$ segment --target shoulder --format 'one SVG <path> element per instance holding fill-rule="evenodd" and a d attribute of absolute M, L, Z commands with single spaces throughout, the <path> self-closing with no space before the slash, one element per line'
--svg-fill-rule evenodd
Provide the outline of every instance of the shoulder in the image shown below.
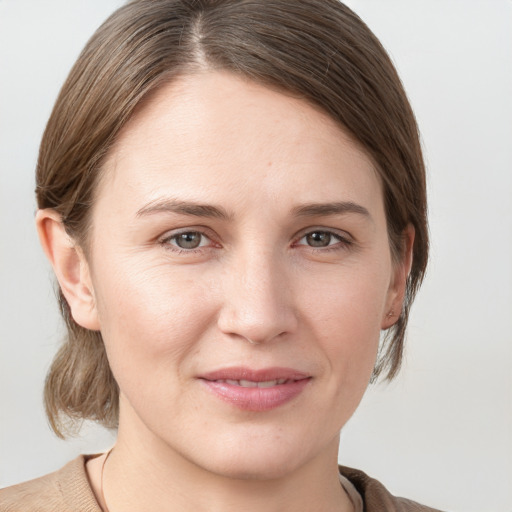
<path fill-rule="evenodd" d="M 85 469 L 86 457 L 80 456 L 57 471 L 36 479 L 9 487 L 0 490 L 0 512 L 101 512 L 88 481 Z"/>
<path fill-rule="evenodd" d="M 339 466 L 340 473 L 350 480 L 360 494 L 365 505 L 364 512 L 440 512 L 438 510 L 422 505 L 410 500 L 393 496 L 380 482 L 370 477 L 362 471 L 342 466 Z"/>

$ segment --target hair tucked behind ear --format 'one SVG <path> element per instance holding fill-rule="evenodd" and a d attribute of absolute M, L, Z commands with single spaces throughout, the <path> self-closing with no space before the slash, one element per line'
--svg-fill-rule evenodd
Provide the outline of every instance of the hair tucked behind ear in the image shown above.
<path fill-rule="evenodd" d="M 115 12 L 98 30 L 84 48 L 61 91 L 50 118 L 41 144 L 37 169 L 37 198 L 39 208 L 52 208 L 59 214 L 68 233 L 87 254 L 90 215 L 104 160 L 122 127 L 145 98 L 163 84 L 179 76 L 207 69 L 222 69 L 297 96 L 322 109 L 358 141 L 372 159 L 382 182 L 391 252 L 399 258 L 402 253 L 402 233 L 409 223 L 415 230 L 412 268 L 408 280 L 403 310 L 396 324 L 390 328 L 375 368 L 374 379 L 381 373 L 392 379 L 400 368 L 409 309 L 424 274 L 428 255 L 428 239 L 425 172 L 416 121 L 399 78 L 386 52 L 367 26 L 348 8 L 336 0 L 133 0 Z M 68 335 L 49 372 L 45 390 L 46 407 L 52 427 L 61 437 L 66 429 L 61 415 L 74 419 L 92 419 L 111 427 L 117 425 L 118 389 L 108 365 L 100 333 L 88 331 L 75 323 L 64 298 L 60 295 L 61 309 L 68 328 Z"/>
<path fill-rule="evenodd" d="M 55 433 L 62 438 L 77 431 L 83 419 L 95 420 L 108 428 L 116 428 L 118 421 L 118 387 L 110 369 L 101 334 L 98 332 L 80 328 L 71 318 L 68 304 L 59 289 L 59 300 L 63 317 L 71 330 L 53 360 L 45 383 L 44 396 L 46 412 L 51 426 Z"/>

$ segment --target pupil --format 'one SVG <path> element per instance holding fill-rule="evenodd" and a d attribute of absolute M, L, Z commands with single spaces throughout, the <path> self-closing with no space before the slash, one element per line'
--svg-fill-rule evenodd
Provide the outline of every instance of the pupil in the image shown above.
<path fill-rule="evenodd" d="M 329 245 L 331 237 L 330 233 L 320 232 L 314 232 L 307 235 L 307 241 L 310 246 L 317 247 L 324 247 Z"/>
<path fill-rule="evenodd" d="M 201 241 L 201 237 L 200 233 L 194 232 L 183 233 L 179 234 L 176 240 L 177 245 L 181 248 L 189 249 L 193 249 L 199 246 Z"/>

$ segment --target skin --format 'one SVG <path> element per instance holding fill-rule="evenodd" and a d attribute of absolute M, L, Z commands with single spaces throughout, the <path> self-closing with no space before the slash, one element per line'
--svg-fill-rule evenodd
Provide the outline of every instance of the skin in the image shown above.
<path fill-rule="evenodd" d="M 306 102 L 223 72 L 206 72 L 187 76 L 161 88 L 125 126 L 107 160 L 92 212 L 92 228 L 87 255 L 65 235 L 58 215 L 48 209 L 37 213 L 40 238 L 77 322 L 86 328 L 101 330 L 112 370 L 121 389 L 119 438 L 105 468 L 104 489 L 110 511 L 153 510 L 237 510 L 352 510 L 351 504 L 339 484 L 336 468 L 340 430 L 356 409 L 366 389 L 376 357 L 380 331 L 393 324 L 400 309 L 411 261 L 412 227 L 406 230 L 406 248 L 399 264 L 391 259 L 380 180 L 369 157 L 333 120 Z M 278 408 L 260 412 L 241 410 L 208 391 L 198 375 L 230 366 L 295 368 L 311 377 L 301 394 Z M 170 202 L 209 204 L 225 211 L 226 218 L 171 211 Z M 357 204 L 346 212 L 297 211 L 306 204 Z M 100 479 L 102 456 L 88 462 L 89 478 L 101 504 Z M 187 232 L 198 248 L 180 248 L 176 234 Z"/>

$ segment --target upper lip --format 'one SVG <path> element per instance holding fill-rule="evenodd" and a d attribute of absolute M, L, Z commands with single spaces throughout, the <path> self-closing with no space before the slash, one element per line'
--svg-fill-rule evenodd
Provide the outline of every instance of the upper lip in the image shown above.
<path fill-rule="evenodd" d="M 292 368 L 274 367 L 259 369 L 253 369 L 245 367 L 229 367 L 201 374 L 199 378 L 211 381 L 226 380 L 244 380 L 256 382 L 263 382 L 281 379 L 292 380 L 300 380 L 311 377 L 308 374 Z"/>

